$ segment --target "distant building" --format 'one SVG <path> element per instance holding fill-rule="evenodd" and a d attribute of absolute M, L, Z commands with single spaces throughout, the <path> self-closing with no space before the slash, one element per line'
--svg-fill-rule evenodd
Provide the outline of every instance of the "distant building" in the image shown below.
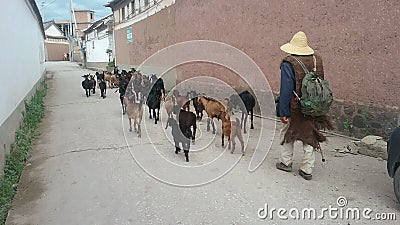
<path fill-rule="evenodd" d="M 57 26 L 62 32 L 64 36 L 68 38 L 71 33 L 71 24 L 69 20 L 55 20 L 54 22 Z"/>
<path fill-rule="evenodd" d="M 75 17 L 77 26 L 76 30 L 78 39 L 84 36 L 83 31 L 84 30 L 90 27 L 94 22 L 94 11 L 88 10 L 86 10 L 74 9 Z"/>
<path fill-rule="evenodd" d="M 57 61 L 66 60 L 66 59 L 64 55 L 68 53 L 69 55 L 69 43 L 67 38 L 65 34 L 64 33 L 55 22 L 56 21 L 50 21 L 43 23 L 45 34 L 46 61 Z"/>
<path fill-rule="evenodd" d="M 106 68 L 108 62 L 112 61 L 113 57 L 113 52 L 114 48 L 113 41 L 113 35 L 112 30 L 113 18 L 112 14 L 110 14 L 96 21 L 88 28 L 82 31 L 84 35 L 83 40 L 83 45 L 86 51 L 86 59 L 87 63 L 86 66 L 89 67 Z"/>
<path fill-rule="evenodd" d="M 73 36 L 68 39 L 70 40 L 71 56 L 72 61 L 81 62 L 82 62 L 84 57 L 82 53 L 83 46 L 83 42 L 82 41 L 84 37 L 83 29 L 84 30 L 85 30 L 91 26 L 93 24 L 94 20 L 94 11 L 88 10 L 74 9 L 75 19 L 75 20 L 77 20 L 72 23 L 73 30 L 72 35 Z"/>

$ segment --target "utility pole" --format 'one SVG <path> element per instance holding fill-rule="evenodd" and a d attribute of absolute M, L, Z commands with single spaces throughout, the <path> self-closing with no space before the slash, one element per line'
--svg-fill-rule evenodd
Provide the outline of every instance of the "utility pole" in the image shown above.
<path fill-rule="evenodd" d="M 69 57 L 72 59 L 73 58 L 74 54 L 74 50 L 75 42 L 79 47 L 79 41 L 77 37 L 77 31 L 76 33 L 77 25 L 75 14 L 73 7 L 73 3 L 72 0 L 70 0 L 70 13 L 71 18 L 70 23 L 70 27 L 71 29 L 70 34 L 73 41 L 71 43 L 73 44 L 70 44 L 72 51 L 71 50 L 71 55 L 72 57 Z M 75 29 L 74 29 L 72 24 L 72 20 L 74 21 Z"/>

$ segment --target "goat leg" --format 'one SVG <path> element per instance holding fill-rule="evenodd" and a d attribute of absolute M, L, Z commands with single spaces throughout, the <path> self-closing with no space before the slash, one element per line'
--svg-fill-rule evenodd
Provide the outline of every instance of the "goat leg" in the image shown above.
<path fill-rule="evenodd" d="M 247 133 L 246 127 L 247 127 L 248 113 L 246 112 L 244 120 L 244 126 L 243 124 L 244 129 L 243 127 L 244 130 L 244 133 Z"/>
<path fill-rule="evenodd" d="M 231 154 L 235 153 L 234 152 L 236 143 L 235 142 L 235 138 L 233 137 L 231 137 L 229 143 L 228 148 L 229 150 L 232 144 L 232 147 Z"/>
<path fill-rule="evenodd" d="M 157 119 L 156 110 L 154 107 L 153 112 L 153 116 L 155 120 L 155 124 L 157 124 Z"/>
<path fill-rule="evenodd" d="M 250 129 L 254 129 L 253 122 L 253 108 L 251 111 L 251 125 Z"/>
<path fill-rule="evenodd" d="M 190 140 L 188 140 L 183 143 L 181 144 L 183 144 L 183 148 L 186 160 L 186 162 L 189 162 L 189 157 L 188 153 L 189 155 L 190 144 Z"/>
<path fill-rule="evenodd" d="M 136 119 L 134 119 L 134 130 L 137 134 L 138 132 L 137 125 L 138 125 L 136 121 Z"/>
<path fill-rule="evenodd" d="M 222 147 L 224 147 L 224 134 L 222 134 Z"/>
<path fill-rule="evenodd" d="M 150 106 L 148 107 L 149 109 L 149 119 L 152 119 L 152 115 Z"/>
<path fill-rule="evenodd" d="M 216 132 L 215 124 L 214 123 L 213 119 L 211 119 L 211 123 L 213 130 L 212 134 L 215 134 Z"/>
<path fill-rule="evenodd" d="M 123 96 L 120 95 L 120 101 L 122 109 L 123 114 L 125 115 L 126 112 L 125 111 L 124 103 Z"/>
<path fill-rule="evenodd" d="M 129 122 L 130 130 L 129 128 L 130 133 L 132 130 L 132 124 L 131 126 L 132 121 L 131 123 L 131 118 L 128 118 Z"/>
<path fill-rule="evenodd" d="M 247 123 L 245 121 L 245 113 L 246 112 L 242 111 L 241 121 L 240 126 L 242 130 L 243 128 L 243 132 L 246 133 L 246 125 L 244 125 L 244 130 L 243 127 L 243 123 Z"/>
<path fill-rule="evenodd" d="M 192 141 L 193 144 L 195 144 L 195 139 L 197 126 L 196 125 L 196 121 L 193 122 L 195 122 L 193 126 Z"/>
<path fill-rule="evenodd" d="M 189 151 L 188 150 L 184 150 L 185 158 L 186 158 L 186 162 L 189 162 L 189 154 L 188 156 Z"/>
<path fill-rule="evenodd" d="M 180 149 L 179 144 L 176 140 L 175 142 L 175 154 L 177 154 L 181 151 L 181 147 Z"/>
<path fill-rule="evenodd" d="M 244 156 L 244 143 L 242 134 L 239 132 L 238 134 L 238 138 L 241 144 L 242 155 Z"/>

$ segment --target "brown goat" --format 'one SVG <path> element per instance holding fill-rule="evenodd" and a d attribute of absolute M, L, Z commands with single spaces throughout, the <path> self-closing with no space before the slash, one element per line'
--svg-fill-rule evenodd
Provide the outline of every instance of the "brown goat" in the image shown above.
<path fill-rule="evenodd" d="M 229 114 L 225 112 L 223 112 L 221 117 L 222 123 L 222 147 L 224 147 L 224 137 L 226 136 L 228 139 L 228 147 L 230 150 L 231 142 L 231 123 Z"/>
<path fill-rule="evenodd" d="M 215 127 L 213 122 L 213 118 L 217 118 L 222 120 L 222 146 L 224 146 L 224 136 L 227 136 L 229 141 L 230 139 L 231 126 L 230 119 L 230 115 L 227 111 L 227 108 L 220 102 L 216 100 L 203 96 L 199 96 L 198 101 L 202 103 L 204 106 L 205 110 L 208 115 L 207 126 L 207 131 L 211 130 L 210 129 L 209 125 L 211 121 L 213 129 L 213 134 L 215 134 Z"/>
<path fill-rule="evenodd" d="M 239 137 L 238 138 L 241 144 L 242 155 L 244 156 L 244 144 L 243 137 L 241 132 L 241 128 L 240 121 L 237 117 L 235 121 L 231 121 L 231 125 L 230 140 L 228 147 L 228 149 L 230 149 L 232 143 L 232 149 L 231 151 L 232 155 L 235 149 L 236 142 L 235 141 L 235 137 Z"/>
<path fill-rule="evenodd" d="M 104 78 L 107 82 L 110 89 L 111 88 L 118 87 L 119 86 L 119 82 L 118 78 L 114 75 L 111 75 L 111 73 L 105 72 L 104 73 Z"/>
<path fill-rule="evenodd" d="M 141 101 L 138 103 L 134 102 L 134 101 L 136 98 L 134 94 L 130 96 L 125 96 L 124 99 L 126 105 L 126 109 L 129 121 L 129 125 L 130 127 L 129 131 L 132 131 L 132 123 L 131 121 L 133 118 L 134 122 L 134 130 L 138 133 L 138 137 L 141 137 L 141 122 L 143 114 L 143 112 L 142 101 Z"/>
<path fill-rule="evenodd" d="M 173 100 L 169 98 L 166 98 L 165 101 L 164 106 L 166 110 L 168 117 L 168 118 L 172 117 L 172 113 L 174 104 Z"/>
<path fill-rule="evenodd" d="M 174 90 L 173 93 L 174 98 L 175 96 L 176 103 L 179 107 L 187 111 L 189 111 L 190 103 L 189 94 L 186 96 L 181 96 L 178 90 Z"/>

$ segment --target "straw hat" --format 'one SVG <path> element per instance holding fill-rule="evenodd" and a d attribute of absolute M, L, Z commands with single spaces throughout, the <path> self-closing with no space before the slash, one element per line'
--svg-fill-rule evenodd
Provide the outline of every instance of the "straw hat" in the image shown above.
<path fill-rule="evenodd" d="M 283 45 L 279 48 L 283 51 L 290 54 L 301 55 L 310 55 L 314 54 L 314 50 L 308 46 L 307 39 L 307 38 L 304 32 L 300 31 L 293 36 L 293 37 L 290 42 Z"/>

